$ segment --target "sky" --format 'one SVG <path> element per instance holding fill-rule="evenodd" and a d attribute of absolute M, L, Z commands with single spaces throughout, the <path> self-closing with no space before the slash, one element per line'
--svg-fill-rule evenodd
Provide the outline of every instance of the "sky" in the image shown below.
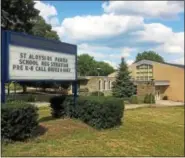
<path fill-rule="evenodd" d="M 35 8 L 40 11 L 40 15 L 45 19 L 47 23 L 51 24 L 53 30 L 57 31 L 61 41 L 77 45 L 78 50 L 78 54 L 88 54 L 94 57 L 98 61 L 104 61 L 116 68 L 120 62 L 123 56 L 128 64 L 132 64 L 137 54 L 146 51 L 151 50 L 156 52 L 164 58 L 166 62 L 181 64 L 184 64 L 184 1 L 35 1 Z"/>

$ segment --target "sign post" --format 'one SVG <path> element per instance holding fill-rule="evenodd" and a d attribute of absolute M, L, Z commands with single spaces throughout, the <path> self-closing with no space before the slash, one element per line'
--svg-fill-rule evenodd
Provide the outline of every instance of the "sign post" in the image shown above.
<path fill-rule="evenodd" d="M 1 74 L 2 78 L 1 83 L 1 94 L 2 104 L 5 100 L 5 82 L 10 81 L 35 81 L 40 82 L 44 81 L 51 82 L 64 82 L 68 81 L 76 83 L 77 79 L 77 46 L 71 44 L 60 42 L 61 41 L 50 40 L 25 34 L 8 31 L 2 31 L 2 57 Z M 76 97 L 76 92 L 74 96 Z"/>

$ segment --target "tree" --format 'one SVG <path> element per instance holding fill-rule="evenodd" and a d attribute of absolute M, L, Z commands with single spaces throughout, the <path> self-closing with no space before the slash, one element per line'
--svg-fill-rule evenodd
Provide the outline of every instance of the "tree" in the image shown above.
<path fill-rule="evenodd" d="M 83 54 L 78 56 L 78 62 L 77 60 L 78 64 L 78 72 L 80 76 L 87 76 L 92 75 L 95 67 L 95 63 L 96 63 L 93 57 L 92 57 L 87 54 Z"/>
<path fill-rule="evenodd" d="M 23 1 L 15 0 L 3 0 L 2 7 L 2 12 L 1 10 L 2 16 L 1 23 L 1 27 L 6 30 L 11 30 L 19 32 L 23 32 L 37 36 L 44 37 L 50 39 L 59 40 L 59 36 L 58 36 L 56 31 L 53 31 L 51 25 L 46 23 L 44 19 L 40 16 L 39 15 L 39 10 L 35 9 L 34 6 L 35 5 L 34 1 L 30 0 L 21 0 Z"/>
<path fill-rule="evenodd" d="M 106 76 L 111 73 L 114 72 L 114 68 L 107 63 L 100 61 L 100 62 L 95 60 L 94 57 L 91 56 L 87 54 L 83 54 L 78 56 L 78 72 L 79 76 L 97 76 L 99 74 L 101 76 Z M 101 69 L 98 71 L 97 67 Z"/>
<path fill-rule="evenodd" d="M 156 53 L 157 52 L 151 51 L 145 51 L 141 53 L 138 53 L 136 57 L 136 61 L 134 62 L 137 62 L 141 60 L 150 60 L 158 62 L 164 62 L 164 61 L 163 57 Z"/>
<path fill-rule="evenodd" d="M 30 32 L 33 35 L 48 38 L 46 39 L 50 39 L 59 40 L 59 36 L 58 36 L 56 31 L 50 30 L 52 29 L 50 24 L 47 24 L 44 19 L 40 16 L 38 16 L 32 21 L 33 25 L 33 26 Z"/>
<path fill-rule="evenodd" d="M 21 0 L 23 1 L 15 0 L 3 0 L 2 4 L 1 17 L 1 27 L 4 29 L 8 30 L 12 30 L 21 32 L 25 32 L 29 33 L 33 26 L 32 20 L 36 17 L 38 16 L 39 12 L 38 10 L 34 8 L 34 1 L 30 0 Z"/>
<path fill-rule="evenodd" d="M 25 0 L 21 1 L 15 0 L 3 0 L 2 7 L 2 12 L 1 27 L 6 30 L 11 30 L 19 32 L 24 32 L 28 34 L 31 34 L 36 36 L 45 37 L 45 38 L 59 40 L 59 37 L 55 31 L 53 31 L 51 25 L 46 23 L 44 19 L 40 16 L 39 17 L 39 12 L 38 10 L 34 8 L 35 3 L 31 0 Z M 35 82 L 30 82 L 24 81 L 26 82 L 20 82 L 20 83 L 23 87 L 23 91 L 26 92 L 27 86 L 31 86 L 36 87 L 39 85 Z M 44 83 L 40 83 L 40 84 L 43 88 L 56 86 L 56 84 L 52 83 L 42 82 Z"/>
<path fill-rule="evenodd" d="M 129 73 L 128 67 L 123 57 L 121 60 L 121 64 L 119 65 L 118 74 L 117 74 L 115 82 L 114 81 L 112 90 L 113 96 L 122 98 L 126 97 L 130 97 L 135 94 L 135 87 L 132 81 L 131 80 L 130 71 Z"/>
<path fill-rule="evenodd" d="M 96 71 L 99 71 L 97 69 L 98 68 L 100 68 L 100 72 L 99 72 L 101 76 L 106 76 L 114 72 L 115 71 L 113 67 L 108 64 L 108 63 L 100 61 L 101 62 L 97 62 L 96 64 Z M 95 72 L 97 73 L 95 74 L 96 76 L 98 72 Z"/>

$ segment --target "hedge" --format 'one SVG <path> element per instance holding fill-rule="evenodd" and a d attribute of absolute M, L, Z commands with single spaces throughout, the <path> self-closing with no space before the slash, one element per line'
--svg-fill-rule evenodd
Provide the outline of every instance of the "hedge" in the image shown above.
<path fill-rule="evenodd" d="M 33 133 L 36 128 L 37 128 L 38 124 L 38 116 L 37 111 L 38 109 L 32 105 L 27 104 L 23 102 L 17 101 L 19 102 L 10 102 L 2 105 L 1 118 L 1 135 L 3 140 L 24 140 L 33 136 Z"/>
<path fill-rule="evenodd" d="M 151 104 L 155 103 L 155 96 L 152 94 L 147 94 L 146 96 L 145 94 L 144 103 L 148 103 Z"/>
<path fill-rule="evenodd" d="M 90 95 L 93 96 L 104 96 L 104 93 L 100 91 L 94 91 L 93 93 L 92 91 Z"/>
<path fill-rule="evenodd" d="M 113 127 L 121 124 L 121 120 L 123 116 L 124 106 L 123 100 L 118 98 L 108 97 L 99 97 L 99 98 L 91 96 L 87 97 L 78 97 L 76 101 L 76 106 L 74 106 L 74 98 L 71 96 L 62 96 L 60 97 L 55 97 L 51 100 L 52 116 L 55 117 L 67 117 L 76 118 L 81 120 L 89 125 L 98 129 L 104 129 Z"/>
<path fill-rule="evenodd" d="M 98 129 L 102 129 L 111 128 L 115 126 L 117 126 L 121 124 L 122 116 L 123 118 L 124 104 L 122 99 L 121 99 L 110 97 L 100 97 L 99 99 L 96 97 L 82 97 L 77 100 L 77 112 L 78 118 L 89 125 Z"/>
<path fill-rule="evenodd" d="M 134 96 L 131 96 L 130 101 L 131 104 L 138 104 L 139 103 L 138 98 L 136 95 L 132 95 Z"/>
<path fill-rule="evenodd" d="M 19 100 L 27 102 L 31 102 L 40 101 L 49 102 L 52 97 L 56 96 L 56 94 L 9 94 L 11 95 L 6 95 L 7 101 L 14 101 Z M 58 96 L 60 95 L 61 97 L 61 94 L 57 94 Z"/>

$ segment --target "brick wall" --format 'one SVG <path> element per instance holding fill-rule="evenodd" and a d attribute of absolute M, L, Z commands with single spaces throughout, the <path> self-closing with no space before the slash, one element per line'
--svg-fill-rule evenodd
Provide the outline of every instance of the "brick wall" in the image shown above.
<path fill-rule="evenodd" d="M 137 95 L 140 96 L 145 96 L 146 94 L 150 94 L 150 93 L 154 94 L 155 92 L 155 86 L 152 85 L 147 83 L 139 83 L 137 86 Z"/>

